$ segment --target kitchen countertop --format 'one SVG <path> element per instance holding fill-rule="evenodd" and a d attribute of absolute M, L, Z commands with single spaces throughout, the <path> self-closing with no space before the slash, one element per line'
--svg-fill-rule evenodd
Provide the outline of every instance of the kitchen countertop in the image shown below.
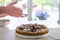
<path fill-rule="evenodd" d="M 9 30 L 7 27 L 0 27 L 0 40 L 55 40 L 54 36 L 55 37 L 55 34 L 56 34 L 56 37 L 59 36 L 57 35 L 58 32 L 57 32 L 57 30 L 60 30 L 56 28 L 56 29 L 49 29 L 50 30 L 50 34 L 47 36 L 43 38 L 36 38 L 36 39 L 25 39 L 25 38 L 22 38 L 16 35 L 14 30 Z M 52 31 L 56 30 L 55 32 Z M 59 32 L 59 35 L 60 35 L 60 32 Z M 56 33 L 55 32 L 56 32 Z M 57 39 L 57 38 L 56 39 Z"/>

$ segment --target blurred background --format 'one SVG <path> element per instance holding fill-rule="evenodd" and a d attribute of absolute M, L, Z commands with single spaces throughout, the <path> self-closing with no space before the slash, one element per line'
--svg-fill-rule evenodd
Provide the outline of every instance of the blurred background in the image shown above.
<path fill-rule="evenodd" d="M 32 13 L 30 14 L 33 14 L 29 16 L 32 17 L 32 20 L 30 21 L 28 21 L 28 17 L 29 15 L 28 14 L 28 9 L 29 5 L 28 4 L 28 0 L 18 0 L 16 4 L 14 5 L 13 6 L 23 10 L 23 14 L 26 14 L 27 16 L 19 17 L 18 18 L 16 17 L 10 16 L 8 15 L 4 17 L 0 18 L 1 19 L 7 19 L 11 20 L 10 24 L 7 26 L 10 30 L 13 29 L 14 29 L 19 25 L 24 24 L 30 22 L 30 23 L 34 23 L 45 24 L 47 26 L 49 27 L 47 28 L 55 28 L 59 27 L 59 25 L 57 21 L 59 20 L 59 0 L 31 0 L 32 2 Z M 0 0 L 0 6 L 6 6 L 11 3 L 17 0 Z"/>

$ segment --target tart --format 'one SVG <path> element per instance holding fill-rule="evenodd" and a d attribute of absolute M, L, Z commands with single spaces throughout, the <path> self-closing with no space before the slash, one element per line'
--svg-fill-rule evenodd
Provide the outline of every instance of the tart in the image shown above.
<path fill-rule="evenodd" d="M 48 28 L 44 25 L 36 24 L 25 24 L 18 26 L 16 29 L 16 33 L 20 34 L 20 35 L 33 36 L 43 35 L 48 33 L 49 32 Z"/>

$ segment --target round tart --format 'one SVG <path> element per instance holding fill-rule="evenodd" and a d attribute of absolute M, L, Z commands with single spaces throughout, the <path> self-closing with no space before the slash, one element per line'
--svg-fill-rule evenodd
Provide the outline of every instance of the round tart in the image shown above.
<path fill-rule="evenodd" d="M 16 29 L 16 33 L 20 34 L 20 35 L 33 36 L 43 35 L 48 33 L 49 32 L 48 28 L 44 25 L 36 24 L 25 24 L 18 26 Z"/>

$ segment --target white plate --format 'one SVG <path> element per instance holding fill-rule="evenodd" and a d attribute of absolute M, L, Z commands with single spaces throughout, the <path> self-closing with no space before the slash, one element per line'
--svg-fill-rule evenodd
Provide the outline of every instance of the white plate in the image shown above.
<path fill-rule="evenodd" d="M 49 35 L 49 33 L 48 33 L 44 35 L 35 36 L 31 36 L 21 35 L 17 33 L 15 34 L 18 36 L 24 38 L 41 38 Z"/>

